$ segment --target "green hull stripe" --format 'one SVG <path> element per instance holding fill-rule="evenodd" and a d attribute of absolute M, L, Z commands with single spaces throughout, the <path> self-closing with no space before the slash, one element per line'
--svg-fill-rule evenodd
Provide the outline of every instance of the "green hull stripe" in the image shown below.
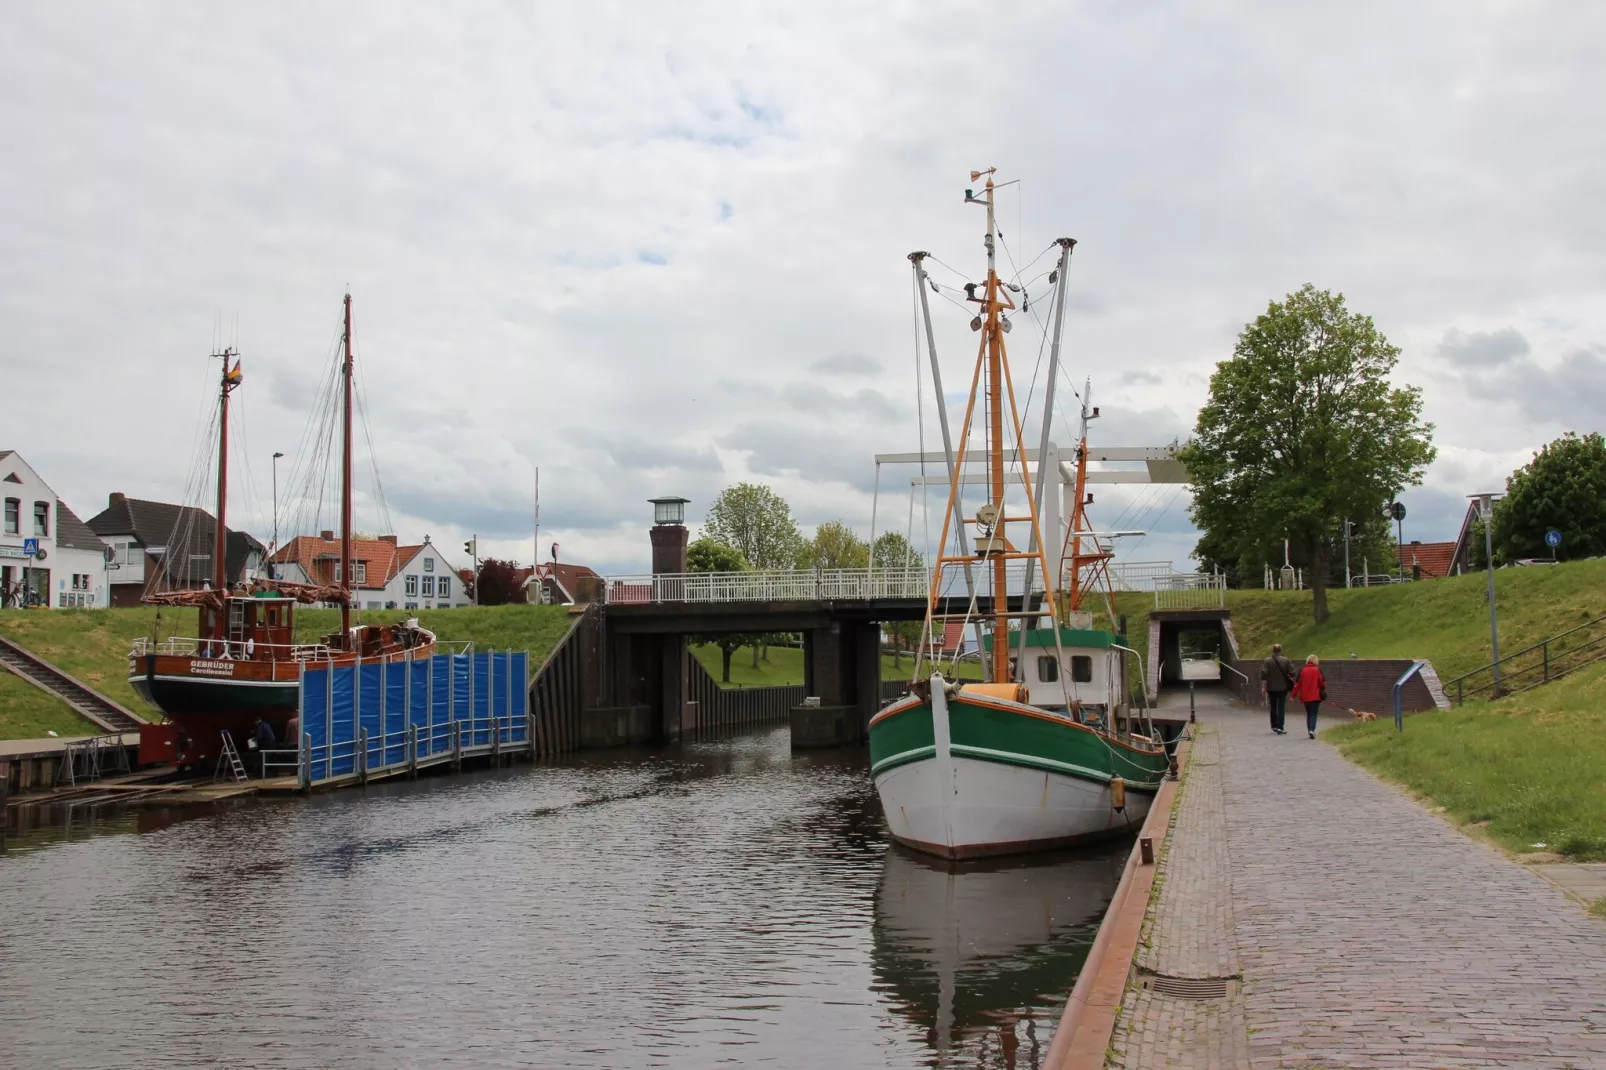
<path fill-rule="evenodd" d="M 872 776 L 891 768 L 928 758 L 935 758 L 935 746 L 931 745 L 901 752 L 883 758 L 873 764 L 871 768 Z"/>
<path fill-rule="evenodd" d="M 960 744 L 955 744 L 950 747 L 953 754 L 980 760 L 1040 769 L 1102 784 L 1107 784 L 1114 778 L 1110 773 L 1085 767 L 1034 756 Z M 1127 786 L 1133 790 L 1146 791 L 1157 791 L 1160 785 L 1158 781 L 1146 784 L 1128 781 Z"/>

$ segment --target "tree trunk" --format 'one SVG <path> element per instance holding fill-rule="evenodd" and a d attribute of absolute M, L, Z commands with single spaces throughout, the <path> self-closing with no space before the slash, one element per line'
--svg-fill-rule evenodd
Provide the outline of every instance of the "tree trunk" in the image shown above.
<path fill-rule="evenodd" d="M 751 645 L 752 661 L 752 667 L 755 671 L 760 669 L 760 645 L 756 641 Z"/>
<path fill-rule="evenodd" d="M 1319 624 L 1328 621 L 1330 614 L 1327 601 L 1328 548 L 1324 540 L 1318 539 L 1312 543 L 1310 585 L 1313 597 L 1313 612 L 1315 622 Z"/>
<path fill-rule="evenodd" d="M 722 660 L 723 665 L 722 678 L 722 683 L 729 684 L 731 681 L 731 665 L 734 649 L 727 645 L 721 644 Z"/>

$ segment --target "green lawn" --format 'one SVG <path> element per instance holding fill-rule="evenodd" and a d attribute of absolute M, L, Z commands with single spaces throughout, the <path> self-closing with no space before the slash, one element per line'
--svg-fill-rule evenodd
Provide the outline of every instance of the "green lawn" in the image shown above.
<path fill-rule="evenodd" d="M 158 714 L 140 699 L 127 682 L 127 654 L 136 636 L 194 635 L 197 611 L 141 607 L 128 609 L 0 611 L 0 632 L 140 715 L 157 719 Z M 564 606 L 519 605 L 416 612 L 421 622 L 445 641 L 470 640 L 480 649 L 528 649 L 537 666 L 567 630 L 572 619 Z M 0 738 L 32 738 L 51 728 L 63 734 L 99 731 L 63 703 L 8 673 L 0 675 Z M 307 640 L 339 627 L 339 610 L 301 609 L 296 612 L 298 639 Z M 402 610 L 355 612 L 356 622 L 385 623 L 402 618 Z"/>
<path fill-rule="evenodd" d="M 1232 591 L 1227 594 L 1235 632 L 1244 658 L 1263 657 L 1274 640 L 1282 642 L 1287 653 L 1298 660 L 1313 652 L 1325 658 L 1370 657 L 1429 658 L 1444 681 L 1488 664 L 1490 655 L 1485 573 L 1447 579 L 1329 592 L 1330 620 L 1319 626 L 1312 621 L 1310 592 Z M 1506 655 L 1606 613 L 1606 559 L 1547 566 L 1496 570 L 1496 595 L 1499 612 L 1501 650 Z"/>
<path fill-rule="evenodd" d="M 1473 703 L 1449 712 L 1420 713 L 1407 719 L 1402 733 L 1388 720 L 1339 726 L 1326 733 L 1349 759 L 1435 802 L 1460 823 L 1487 823 L 1483 830 L 1498 843 L 1514 852 L 1553 850 L 1578 861 L 1606 859 L 1606 663 L 1597 663 L 1549 685 L 1490 703 Z"/>
<path fill-rule="evenodd" d="M 730 687 L 797 685 L 804 682 L 802 650 L 797 647 L 768 647 L 768 659 L 760 659 L 758 669 L 753 668 L 753 651 L 747 647 L 737 648 L 732 657 Z M 888 655 L 882 655 L 881 677 L 884 681 L 908 679 L 913 674 L 914 658 L 906 654 L 900 660 Z M 722 652 L 714 644 L 699 644 L 692 647 L 693 654 L 716 681 L 720 681 L 722 672 Z M 972 662 L 960 664 L 959 678 L 980 679 L 980 667 Z"/>

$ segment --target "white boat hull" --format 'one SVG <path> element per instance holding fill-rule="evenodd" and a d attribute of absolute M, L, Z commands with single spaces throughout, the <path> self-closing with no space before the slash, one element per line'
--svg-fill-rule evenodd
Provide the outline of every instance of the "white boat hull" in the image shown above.
<path fill-rule="evenodd" d="M 943 760 L 935 757 L 894 767 L 874 779 L 892 836 L 920 851 L 956 859 L 1055 848 L 1138 830 L 1153 800 L 1150 794 L 1128 789 L 1123 812 L 1113 809 L 1110 785 L 1038 769 L 952 755 Z"/>

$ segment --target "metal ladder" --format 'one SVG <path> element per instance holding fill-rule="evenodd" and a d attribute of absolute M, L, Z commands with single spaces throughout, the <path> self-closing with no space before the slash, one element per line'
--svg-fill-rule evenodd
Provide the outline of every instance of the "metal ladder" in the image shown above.
<path fill-rule="evenodd" d="M 227 778 L 237 782 L 242 782 L 248 779 L 246 770 L 232 740 L 230 733 L 226 729 L 220 732 L 222 746 L 214 776 L 214 784 Z"/>

